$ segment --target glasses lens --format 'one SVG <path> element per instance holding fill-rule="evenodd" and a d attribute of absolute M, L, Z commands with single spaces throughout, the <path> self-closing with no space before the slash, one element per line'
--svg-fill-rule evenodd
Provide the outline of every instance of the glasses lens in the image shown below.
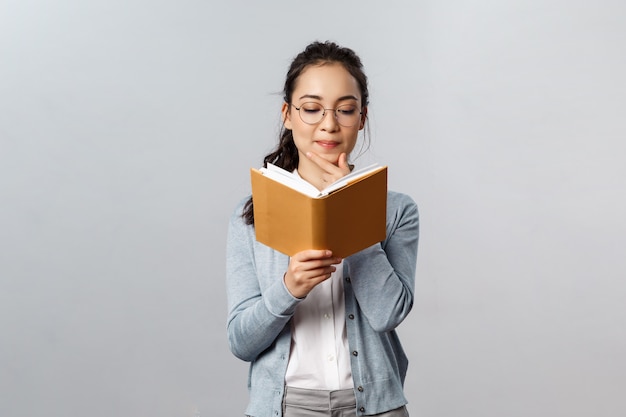
<path fill-rule="evenodd" d="M 337 120 L 339 124 L 345 127 L 350 127 L 355 126 L 358 122 L 360 115 L 360 113 L 355 105 L 346 104 L 338 107 L 335 112 Z"/>
<path fill-rule="evenodd" d="M 321 121 L 324 115 L 324 109 L 322 105 L 318 103 L 313 102 L 309 102 L 301 105 L 299 112 L 302 121 L 308 124 L 315 124 Z"/>

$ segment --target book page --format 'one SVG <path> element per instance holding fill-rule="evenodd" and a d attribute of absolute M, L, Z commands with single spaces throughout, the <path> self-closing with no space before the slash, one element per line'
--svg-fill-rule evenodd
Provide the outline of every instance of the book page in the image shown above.
<path fill-rule="evenodd" d="M 272 164 L 268 163 L 266 168 L 260 168 L 260 171 L 266 176 L 293 189 L 311 197 L 315 198 L 320 196 L 320 191 L 315 187 L 297 175 Z"/>
<path fill-rule="evenodd" d="M 334 182 L 322 190 L 320 194 L 324 196 L 345 186 L 361 177 L 366 175 L 375 170 L 381 167 L 381 165 L 377 163 L 374 163 L 363 168 L 357 169 L 353 171 L 347 175 Z"/>
<path fill-rule="evenodd" d="M 359 169 L 354 170 L 347 175 L 332 183 L 321 191 L 295 173 L 289 172 L 275 165 L 268 163 L 266 168 L 260 168 L 260 172 L 269 177 L 293 189 L 311 197 L 316 198 L 325 196 L 345 186 L 363 176 L 364 176 L 381 167 L 380 164 L 375 163 Z"/>

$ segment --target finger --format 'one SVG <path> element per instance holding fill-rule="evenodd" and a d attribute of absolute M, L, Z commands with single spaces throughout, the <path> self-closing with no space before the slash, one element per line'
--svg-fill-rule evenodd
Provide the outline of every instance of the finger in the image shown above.
<path fill-rule="evenodd" d="M 336 165 L 330 162 L 313 152 L 306 152 L 306 156 L 319 167 L 326 172 L 334 176 L 337 175 L 341 175 L 342 173 L 341 169 Z"/>
<path fill-rule="evenodd" d="M 321 250 L 311 249 L 299 252 L 295 254 L 291 257 L 294 261 L 303 262 L 318 261 L 322 261 L 326 264 L 333 264 L 340 263 L 343 259 L 338 257 L 333 257 L 332 251 L 328 250 Z"/>
<path fill-rule="evenodd" d="M 292 258 L 296 261 L 301 264 L 305 264 L 304 269 L 311 270 L 326 267 L 330 265 L 335 265 L 340 263 L 343 259 L 336 256 L 332 256 L 332 251 L 323 251 L 311 250 L 309 251 L 299 252 L 302 257 Z M 314 256 L 315 254 L 320 253 L 326 253 L 322 256 Z"/>
<path fill-rule="evenodd" d="M 332 251 L 328 250 L 316 250 L 310 249 L 312 250 L 306 250 L 299 252 L 292 256 L 292 260 L 293 259 L 300 262 L 305 262 L 313 260 L 327 259 L 332 257 Z"/>
<path fill-rule="evenodd" d="M 324 183 L 332 183 L 342 178 L 350 173 L 350 166 L 347 162 L 347 157 L 344 153 L 340 154 L 338 162 L 339 166 L 336 165 L 326 160 L 315 153 L 310 152 L 306 154 L 312 162 L 313 162 L 324 172 L 322 179 Z"/>
<path fill-rule="evenodd" d="M 338 163 L 338 167 L 347 175 L 350 171 L 350 167 L 347 160 L 347 154 L 345 153 L 341 153 L 339 157 Z"/>

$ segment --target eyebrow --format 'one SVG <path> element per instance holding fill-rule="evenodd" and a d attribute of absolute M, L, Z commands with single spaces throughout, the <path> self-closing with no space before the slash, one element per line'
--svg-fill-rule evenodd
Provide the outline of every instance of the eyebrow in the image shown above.
<path fill-rule="evenodd" d="M 352 100 L 358 101 L 359 99 L 355 96 L 351 95 L 347 95 L 338 98 L 337 101 Z M 305 94 L 298 99 L 301 99 L 308 98 L 322 101 L 322 97 L 317 95 Z"/>

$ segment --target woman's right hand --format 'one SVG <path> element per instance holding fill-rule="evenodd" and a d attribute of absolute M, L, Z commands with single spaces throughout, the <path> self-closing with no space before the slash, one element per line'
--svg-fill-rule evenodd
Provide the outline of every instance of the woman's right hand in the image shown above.
<path fill-rule="evenodd" d="M 335 265 L 341 263 L 342 259 L 338 258 L 332 256 L 332 252 L 328 250 L 306 250 L 296 254 L 290 258 L 288 269 L 284 276 L 285 285 L 291 294 L 297 298 L 304 298 L 315 286 L 329 278 L 336 269 Z"/>

